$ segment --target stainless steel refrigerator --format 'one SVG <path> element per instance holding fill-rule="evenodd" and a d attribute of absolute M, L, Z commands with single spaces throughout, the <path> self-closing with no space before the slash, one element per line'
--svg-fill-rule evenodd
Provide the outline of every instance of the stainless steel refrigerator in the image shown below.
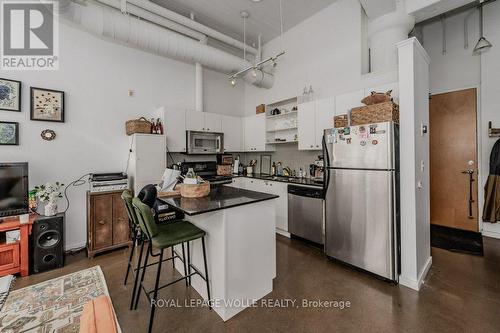
<path fill-rule="evenodd" d="M 398 281 L 399 263 L 399 151 L 398 143 L 399 126 L 391 122 L 386 122 L 367 125 L 325 130 L 323 140 L 323 150 L 325 162 L 325 253 L 330 257 L 393 281 Z"/>

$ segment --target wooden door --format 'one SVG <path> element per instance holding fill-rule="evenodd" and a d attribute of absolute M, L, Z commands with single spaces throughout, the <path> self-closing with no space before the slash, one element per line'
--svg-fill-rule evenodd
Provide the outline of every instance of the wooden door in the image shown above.
<path fill-rule="evenodd" d="M 117 193 L 112 195 L 113 207 L 113 245 L 117 245 L 125 243 L 129 240 L 129 228 L 128 217 L 125 205 L 122 198 L 121 199 L 121 194 Z"/>
<path fill-rule="evenodd" d="M 94 231 L 93 236 L 94 236 L 93 249 L 96 250 L 103 248 L 108 247 L 113 245 L 113 214 L 112 197 L 105 194 L 103 195 L 96 195 L 91 197 L 92 221 Z"/>
<path fill-rule="evenodd" d="M 478 231 L 477 176 L 477 128 L 476 123 L 477 113 L 476 88 L 448 93 L 433 95 L 430 101 L 430 163 L 431 203 L 431 223 L 438 225 L 465 230 Z M 473 172 L 472 188 L 470 191 L 470 177 L 468 171 Z M 469 202 L 471 195 L 473 202 Z"/>

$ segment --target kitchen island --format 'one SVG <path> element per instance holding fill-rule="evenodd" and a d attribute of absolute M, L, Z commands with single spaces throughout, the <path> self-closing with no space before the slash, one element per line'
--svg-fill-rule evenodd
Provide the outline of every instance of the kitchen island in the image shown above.
<path fill-rule="evenodd" d="M 209 196 L 201 198 L 186 198 L 180 197 L 160 198 L 173 208 L 186 214 L 185 219 L 207 232 L 206 241 L 209 278 L 211 289 L 212 305 L 215 312 L 225 321 L 229 319 L 259 299 L 271 292 L 273 288 L 273 280 L 276 276 L 276 250 L 275 227 L 276 223 L 275 200 L 278 196 L 264 193 L 235 188 L 227 186 L 219 186 L 211 189 Z M 190 255 L 192 264 L 203 271 L 203 261 L 201 243 L 200 239 L 191 243 Z M 205 282 L 196 274 L 192 279 L 192 287 L 206 300 L 207 296 Z M 185 274 L 181 260 L 176 260 L 175 267 L 180 273 Z M 182 253 L 182 247 L 178 246 L 177 252 Z"/>

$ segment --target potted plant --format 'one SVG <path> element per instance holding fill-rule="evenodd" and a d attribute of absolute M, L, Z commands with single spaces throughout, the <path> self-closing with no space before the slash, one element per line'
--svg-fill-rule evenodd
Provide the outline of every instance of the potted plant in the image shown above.
<path fill-rule="evenodd" d="M 45 203 L 44 212 L 45 210 L 45 216 L 53 216 L 58 213 L 57 202 L 59 198 L 62 198 L 62 194 L 61 190 L 64 184 L 57 182 L 53 183 L 47 183 L 39 186 L 35 186 L 36 194 L 37 198 L 42 202 Z"/>

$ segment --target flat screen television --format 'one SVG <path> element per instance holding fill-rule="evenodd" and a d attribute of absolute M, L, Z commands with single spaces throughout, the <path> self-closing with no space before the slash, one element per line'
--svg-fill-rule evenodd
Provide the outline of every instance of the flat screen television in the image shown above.
<path fill-rule="evenodd" d="M 28 192 L 28 163 L 0 163 L 0 217 L 3 217 L 28 213 L 29 209 Z"/>

